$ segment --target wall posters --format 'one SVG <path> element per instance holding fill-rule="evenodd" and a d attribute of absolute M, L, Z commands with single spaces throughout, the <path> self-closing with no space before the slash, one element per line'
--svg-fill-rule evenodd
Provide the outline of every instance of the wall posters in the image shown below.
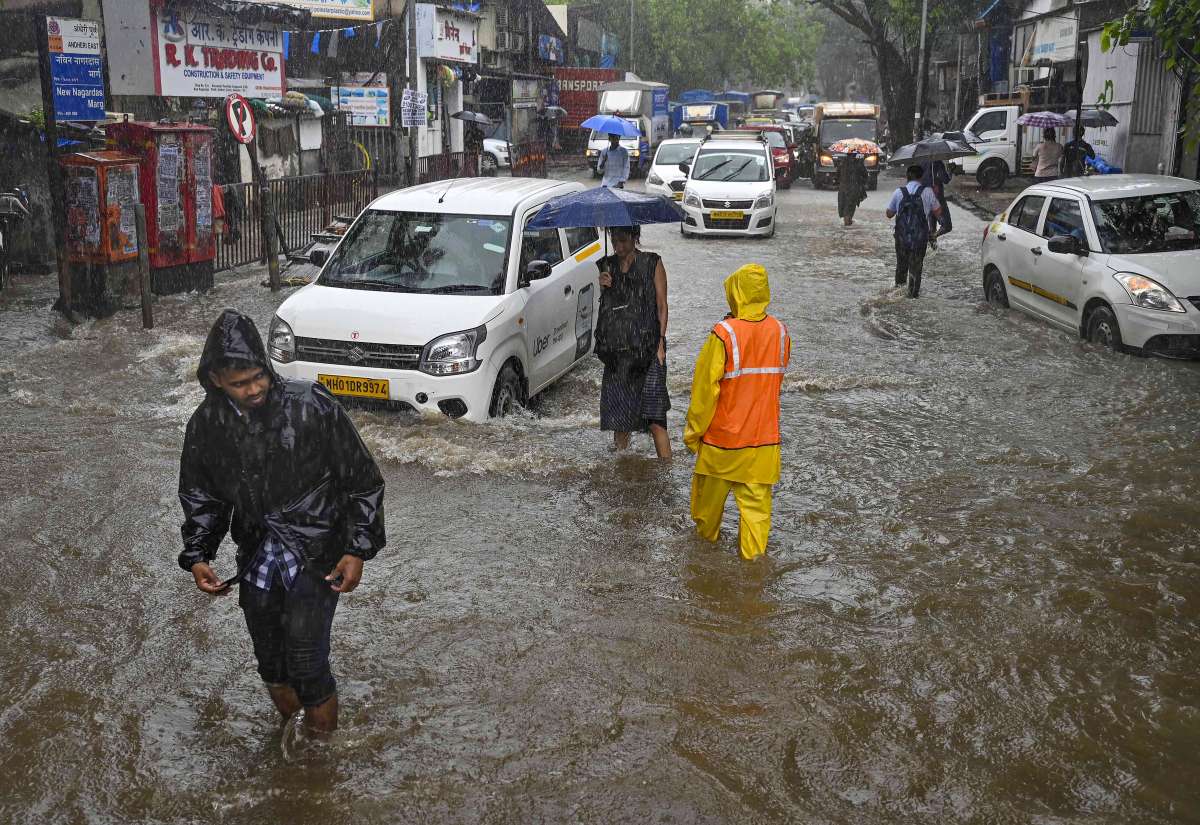
<path fill-rule="evenodd" d="M 89 121 L 102 120 L 105 116 L 105 101 L 99 27 L 95 21 L 47 17 L 47 35 L 55 115 L 57 121 Z"/>
<path fill-rule="evenodd" d="M 281 96 L 285 90 L 281 29 L 270 24 L 250 26 L 234 24 L 178 8 L 159 8 L 154 10 L 152 30 L 156 93 L 165 96 L 194 97 L 223 97 L 232 93 L 261 98 Z"/>
<path fill-rule="evenodd" d="M 341 85 L 336 89 L 335 102 L 339 110 L 349 112 L 351 117 L 351 125 L 358 126 L 387 127 L 391 125 L 391 109 L 390 96 L 386 73 L 360 73 L 342 76 Z"/>
<path fill-rule="evenodd" d="M 401 111 L 401 127 L 421 127 L 426 126 L 426 113 L 428 98 L 427 94 L 407 88 L 402 92 Z"/>

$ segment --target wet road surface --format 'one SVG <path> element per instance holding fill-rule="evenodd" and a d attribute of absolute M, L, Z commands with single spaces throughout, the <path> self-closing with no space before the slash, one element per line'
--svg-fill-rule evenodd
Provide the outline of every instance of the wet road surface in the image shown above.
<path fill-rule="evenodd" d="M 1156 823 L 1200 821 L 1199 542 L 1196 514 L 1200 374 L 1194 365 L 1109 355 L 1039 323 L 983 305 L 976 260 L 983 223 L 958 210 L 955 231 L 928 260 L 923 297 L 914 303 L 892 289 L 886 182 L 847 230 L 837 223 L 834 194 L 799 186 L 781 196 L 780 229 L 773 241 L 682 240 L 674 226 L 648 227 L 642 245 L 664 255 L 670 284 L 669 363 L 675 462 L 658 465 L 647 437 L 619 456 L 598 428 L 599 363 L 592 361 L 544 394 L 536 413 L 484 426 L 366 411 L 353 414 L 386 475 L 389 543 L 336 614 L 334 646 L 344 728 L 328 745 L 279 728 L 257 676 L 236 597 L 206 598 L 174 563 L 178 548 L 177 462 L 184 423 L 202 396 L 193 376 L 206 330 L 223 306 L 238 306 L 266 327 L 280 299 L 258 287 L 259 271 L 225 276 L 210 294 L 162 299 L 154 332 L 142 332 L 136 312 L 71 328 L 51 312 L 48 283 L 24 283 L 0 300 L 0 518 L 4 572 L 0 579 L 0 823 L 791 822 Z M 719 547 L 694 539 L 686 512 L 691 463 L 680 442 L 692 362 L 710 326 L 724 314 L 722 278 L 749 260 L 769 268 L 776 314 L 787 321 L 796 343 L 783 399 L 784 462 L 768 562 L 751 566 L 735 558 L 732 505 Z M 216 569 L 233 565 L 228 543 Z"/>

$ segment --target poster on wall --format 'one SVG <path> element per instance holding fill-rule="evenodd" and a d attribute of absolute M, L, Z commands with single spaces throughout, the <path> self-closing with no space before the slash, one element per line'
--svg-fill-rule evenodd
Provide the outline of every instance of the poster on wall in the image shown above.
<path fill-rule="evenodd" d="M 99 25 L 96 21 L 47 17 L 47 37 L 55 115 L 58 121 L 92 121 L 105 119 L 105 103 Z"/>
<path fill-rule="evenodd" d="M 421 127 L 426 126 L 426 111 L 428 98 L 426 93 L 418 92 L 406 87 L 402 93 L 401 110 L 401 127 Z"/>
<path fill-rule="evenodd" d="M 391 125 L 391 106 L 386 74 L 382 73 L 343 74 L 340 86 L 335 91 L 335 102 L 338 109 L 350 113 L 351 125 L 356 126 L 387 127 Z"/>
<path fill-rule="evenodd" d="M 285 90 L 282 33 L 278 27 L 270 25 L 241 25 L 176 8 L 154 9 L 152 31 L 156 93 L 163 96 L 194 97 L 223 97 L 235 93 L 248 97 L 281 97 Z"/>

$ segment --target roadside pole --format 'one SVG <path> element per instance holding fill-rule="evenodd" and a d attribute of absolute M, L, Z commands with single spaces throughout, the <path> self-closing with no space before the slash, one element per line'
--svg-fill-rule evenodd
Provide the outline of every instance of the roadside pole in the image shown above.
<path fill-rule="evenodd" d="M 46 15 L 34 14 L 37 41 L 46 149 L 47 171 L 50 199 L 49 210 L 54 237 L 60 294 L 59 302 L 61 311 L 73 320 L 72 304 L 73 300 L 69 269 L 66 258 L 65 206 L 66 200 L 61 167 L 58 162 L 58 135 L 52 81 Z"/>
<path fill-rule="evenodd" d="M 926 55 L 925 56 L 928 0 L 922 0 L 921 25 L 920 32 L 916 106 L 914 117 L 914 142 L 923 139 L 923 111 L 925 87 Z"/>
<path fill-rule="evenodd" d="M 149 250 L 145 208 L 144 204 L 139 203 L 135 204 L 135 216 L 138 241 L 138 261 L 139 283 L 143 328 L 150 329 L 154 328 L 151 282 L 151 273 L 149 261 Z"/>
<path fill-rule="evenodd" d="M 408 84 L 414 96 L 417 92 L 418 85 L 416 11 L 416 0 L 407 0 L 406 7 L 407 37 L 407 54 Z M 408 186 L 416 185 L 418 173 L 418 128 L 414 126 L 408 126 Z"/>

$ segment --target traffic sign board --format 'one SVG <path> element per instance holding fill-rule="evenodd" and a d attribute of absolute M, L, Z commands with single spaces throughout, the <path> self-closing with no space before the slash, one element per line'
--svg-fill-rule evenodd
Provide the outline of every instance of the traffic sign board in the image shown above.
<path fill-rule="evenodd" d="M 249 144 L 254 140 L 256 132 L 256 123 L 253 111 L 245 98 L 237 94 L 229 94 L 225 102 L 225 113 L 227 123 L 234 138 L 242 144 Z"/>

